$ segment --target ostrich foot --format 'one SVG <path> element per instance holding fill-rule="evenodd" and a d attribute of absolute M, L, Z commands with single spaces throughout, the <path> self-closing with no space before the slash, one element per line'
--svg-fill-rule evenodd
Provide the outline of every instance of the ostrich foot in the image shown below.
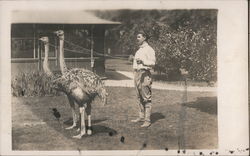
<path fill-rule="evenodd" d="M 77 126 L 75 125 L 73 125 L 64 129 L 68 130 L 72 129 Z"/>
<path fill-rule="evenodd" d="M 73 136 L 73 138 L 78 139 L 82 139 L 80 138 L 86 134 L 87 133 L 81 133 L 75 136 Z"/>
<path fill-rule="evenodd" d="M 88 135 L 92 135 L 92 130 L 90 129 L 88 129 L 87 132 Z"/>

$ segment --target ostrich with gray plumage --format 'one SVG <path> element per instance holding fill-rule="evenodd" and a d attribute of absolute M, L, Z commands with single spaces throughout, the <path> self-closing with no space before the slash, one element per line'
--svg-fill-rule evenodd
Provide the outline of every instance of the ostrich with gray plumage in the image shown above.
<path fill-rule="evenodd" d="M 55 76 L 49 68 L 48 56 L 49 48 L 49 42 L 48 37 L 42 37 L 40 40 L 44 42 L 45 50 L 45 56 L 43 64 L 43 68 L 46 75 L 52 78 L 53 87 L 58 90 L 65 93 L 68 99 L 72 113 L 73 119 L 73 125 L 65 129 L 72 129 L 77 126 L 77 115 L 75 105 L 79 105 L 80 117 L 80 134 L 72 137 L 79 139 L 86 134 L 85 119 L 85 111 L 87 115 L 88 121 L 87 135 L 92 135 L 91 122 L 91 104 L 94 99 L 98 96 L 101 98 L 103 105 L 107 103 L 107 93 L 103 82 L 99 76 L 92 72 L 88 70 L 80 68 L 67 69 L 66 65 L 64 61 L 64 53 L 63 49 L 64 35 L 63 31 L 60 30 L 55 32 L 59 38 L 60 42 L 60 67 L 62 74 L 61 76 Z"/>

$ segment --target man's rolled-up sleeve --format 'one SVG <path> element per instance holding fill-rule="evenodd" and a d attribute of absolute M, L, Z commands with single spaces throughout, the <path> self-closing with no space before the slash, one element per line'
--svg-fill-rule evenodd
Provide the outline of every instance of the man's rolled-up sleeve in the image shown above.
<path fill-rule="evenodd" d="M 151 49 L 147 49 L 149 50 L 147 51 L 145 60 L 143 60 L 144 65 L 149 66 L 155 66 L 156 59 L 155 55 L 155 51 L 154 50 L 150 48 Z"/>

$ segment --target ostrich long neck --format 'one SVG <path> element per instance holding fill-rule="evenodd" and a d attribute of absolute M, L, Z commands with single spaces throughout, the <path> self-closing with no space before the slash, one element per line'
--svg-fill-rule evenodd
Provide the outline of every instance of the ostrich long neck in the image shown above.
<path fill-rule="evenodd" d="M 60 64 L 60 68 L 63 75 L 67 70 L 66 64 L 64 58 L 64 39 L 61 39 L 60 37 L 60 43 L 59 47 L 60 55 L 60 62 L 59 60 Z"/>
<path fill-rule="evenodd" d="M 53 75 L 50 69 L 49 70 L 48 56 L 49 48 L 49 44 L 47 43 L 45 43 L 45 55 L 43 65 L 43 69 L 46 74 L 47 75 L 51 77 L 52 75 L 53 77 Z"/>

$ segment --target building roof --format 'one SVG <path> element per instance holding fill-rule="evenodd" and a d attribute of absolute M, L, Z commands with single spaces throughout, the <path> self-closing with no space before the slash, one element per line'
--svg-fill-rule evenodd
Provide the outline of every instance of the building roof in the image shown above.
<path fill-rule="evenodd" d="M 52 10 L 46 11 L 26 10 L 20 10 L 16 11 L 12 11 L 12 23 L 27 23 L 46 24 L 112 24 L 110 25 L 117 24 L 121 24 L 120 22 L 116 22 L 103 19 L 100 18 L 89 12 L 83 11 L 62 11 Z"/>

